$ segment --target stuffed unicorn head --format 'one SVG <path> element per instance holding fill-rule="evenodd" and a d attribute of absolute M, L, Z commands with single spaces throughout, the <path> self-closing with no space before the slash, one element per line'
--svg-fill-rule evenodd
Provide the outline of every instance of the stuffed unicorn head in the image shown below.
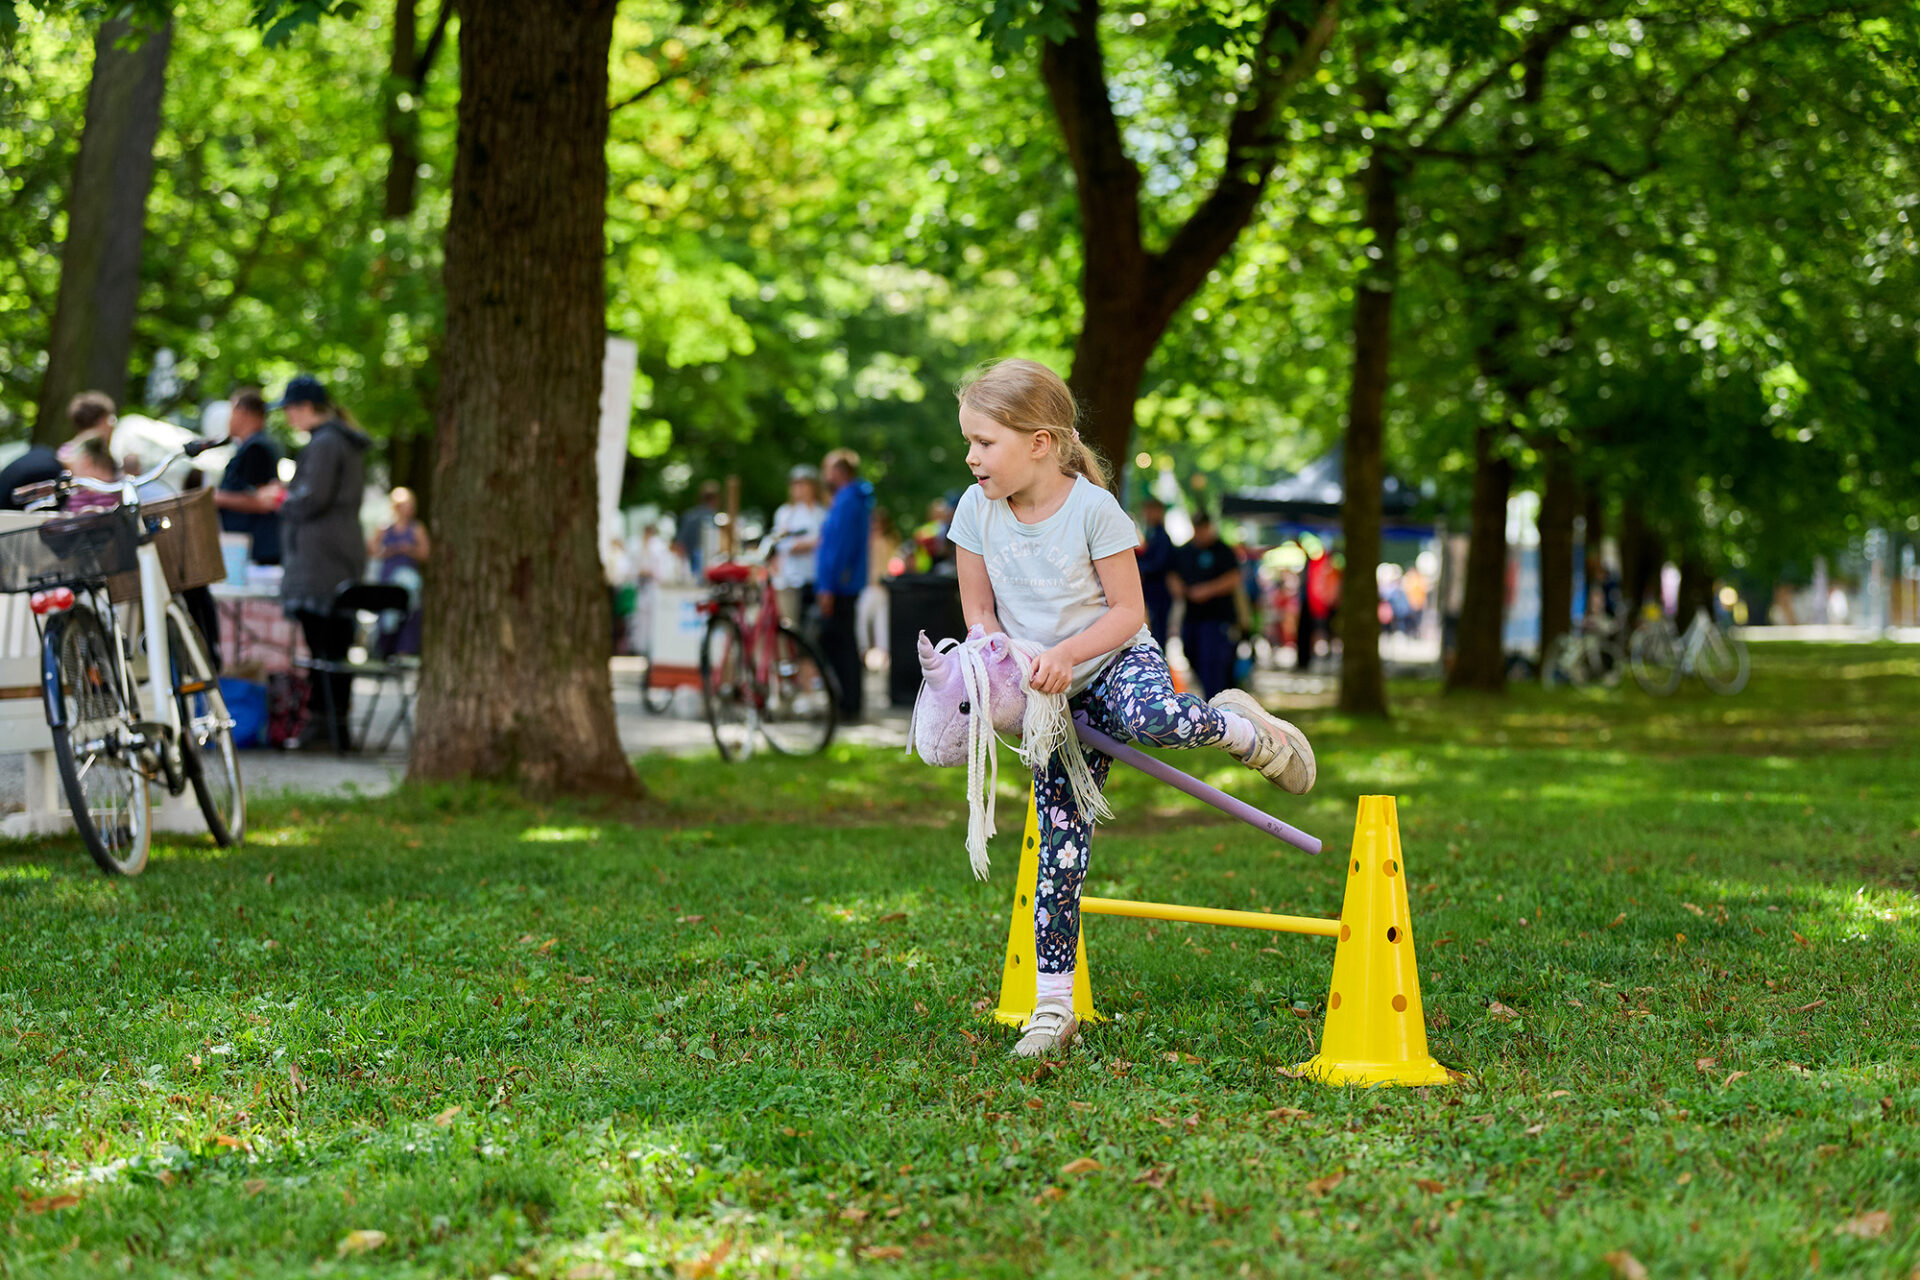
<path fill-rule="evenodd" d="M 940 649 L 921 631 L 917 647 L 924 680 L 915 705 L 913 721 L 913 752 L 926 762 L 940 767 L 967 764 L 974 709 L 965 668 L 972 654 L 979 654 L 988 696 L 988 720 L 995 732 L 1012 734 L 1020 731 L 1027 699 L 1021 667 L 1014 655 L 1011 639 L 1002 633 L 987 637 L 980 625 L 970 629 L 964 646 L 948 640 Z"/>
<path fill-rule="evenodd" d="M 986 879 L 989 865 L 986 843 L 995 832 L 994 807 L 999 732 L 1021 733 L 1020 758 L 1031 768 L 1042 766 L 1058 752 L 1064 759 L 1073 793 L 1082 812 L 1096 818 L 1111 816 L 1073 730 L 1066 696 L 1034 693 L 1029 686 L 1032 662 L 1042 650 L 1040 645 L 999 634 L 989 636 L 976 624 L 962 643 L 947 639 L 936 646 L 922 631 L 918 643 L 924 682 L 915 703 L 908 750 L 934 766 L 968 766 L 969 822 L 967 848 L 976 878 Z"/>

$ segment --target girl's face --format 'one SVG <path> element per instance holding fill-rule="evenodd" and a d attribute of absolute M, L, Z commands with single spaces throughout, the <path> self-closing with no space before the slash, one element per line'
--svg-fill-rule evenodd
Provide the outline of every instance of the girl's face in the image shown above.
<path fill-rule="evenodd" d="M 1017 431 L 963 405 L 958 413 L 963 436 L 968 446 L 966 462 L 987 499 L 993 500 L 1019 494 L 1030 488 L 1040 473 L 1051 461 L 1051 440 L 1038 433 Z"/>

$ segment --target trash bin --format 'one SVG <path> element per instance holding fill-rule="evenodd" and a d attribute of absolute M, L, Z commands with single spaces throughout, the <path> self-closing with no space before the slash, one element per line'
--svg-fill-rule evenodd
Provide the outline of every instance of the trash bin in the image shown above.
<path fill-rule="evenodd" d="M 922 677 L 918 658 L 917 637 L 924 629 L 930 640 L 963 639 L 966 629 L 957 576 L 946 574 L 907 574 L 883 580 L 889 595 L 889 702 L 894 707 L 910 707 L 916 699 Z"/>

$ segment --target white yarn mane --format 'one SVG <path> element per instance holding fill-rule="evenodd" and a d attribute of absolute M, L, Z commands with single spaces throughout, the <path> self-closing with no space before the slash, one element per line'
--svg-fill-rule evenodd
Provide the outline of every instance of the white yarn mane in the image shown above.
<path fill-rule="evenodd" d="M 959 662 L 969 702 L 968 781 L 969 822 L 966 846 L 976 879 L 987 880 L 990 864 L 986 843 L 996 834 L 995 813 L 999 737 L 993 722 L 985 648 L 993 636 L 968 641 L 942 640 L 936 649 Z M 1113 815 L 1098 787 L 1074 729 L 1066 694 L 1041 694 L 1031 687 L 1033 661 L 1045 650 L 1038 643 L 1006 637 L 1008 647 L 1018 666 L 1026 701 L 1022 718 L 1022 736 L 1016 752 L 1029 769 L 1040 769 L 1057 750 L 1063 758 L 1078 809 L 1094 821 Z M 916 738 L 915 730 L 926 688 L 924 682 L 909 727 L 909 753 Z"/>

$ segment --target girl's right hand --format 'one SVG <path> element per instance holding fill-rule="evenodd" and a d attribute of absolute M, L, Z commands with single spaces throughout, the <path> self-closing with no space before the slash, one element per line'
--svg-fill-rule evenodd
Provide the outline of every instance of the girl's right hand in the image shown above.
<path fill-rule="evenodd" d="M 1049 695 L 1065 693 L 1071 684 L 1073 665 L 1062 652 L 1059 646 L 1047 650 L 1034 659 L 1028 685 L 1035 691 Z"/>

